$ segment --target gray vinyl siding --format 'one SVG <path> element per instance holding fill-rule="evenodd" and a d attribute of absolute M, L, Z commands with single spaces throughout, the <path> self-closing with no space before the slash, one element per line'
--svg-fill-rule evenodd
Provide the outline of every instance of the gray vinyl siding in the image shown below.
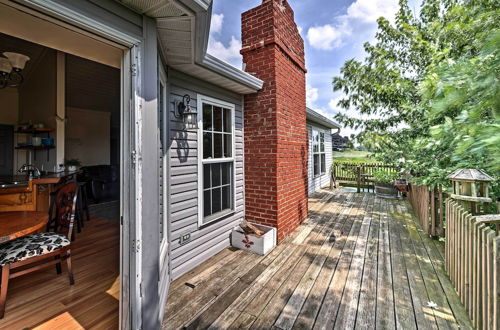
<path fill-rule="evenodd" d="M 330 132 L 331 130 L 327 128 L 320 125 L 309 122 L 307 124 L 309 142 L 308 163 L 308 194 L 311 195 L 316 191 L 330 184 L 330 169 L 332 162 L 332 141 Z M 314 177 L 313 159 L 312 134 L 313 128 L 325 133 L 325 146 L 326 168 L 326 173 L 322 175 Z"/>
<path fill-rule="evenodd" d="M 180 276 L 230 245 L 230 233 L 232 228 L 240 223 L 244 216 L 243 133 L 243 122 L 242 99 L 241 95 L 230 92 L 171 69 L 168 74 L 169 87 L 170 127 L 170 148 L 169 155 L 170 159 L 169 178 L 169 231 L 172 279 L 174 280 Z M 181 100 L 184 94 L 189 94 L 192 99 L 190 104 L 193 109 L 197 107 L 196 101 L 199 94 L 231 103 L 235 105 L 235 145 L 236 149 L 235 160 L 235 211 L 226 217 L 201 227 L 198 223 L 198 172 L 198 151 L 197 132 L 193 130 L 187 131 L 183 130 L 182 124 L 174 115 L 174 109 L 173 102 Z M 186 244 L 180 246 L 180 236 L 190 233 L 191 240 Z"/>

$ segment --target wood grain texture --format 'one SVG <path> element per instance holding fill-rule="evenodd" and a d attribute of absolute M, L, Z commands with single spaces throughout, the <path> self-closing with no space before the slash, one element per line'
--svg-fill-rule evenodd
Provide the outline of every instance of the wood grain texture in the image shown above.
<path fill-rule="evenodd" d="M 451 245 L 444 251 L 439 242 L 431 239 L 422 231 L 419 221 L 411 212 L 409 203 L 403 200 L 384 200 L 369 194 L 357 194 L 334 190 L 322 190 L 310 198 L 309 219 L 286 240 L 264 257 L 254 256 L 249 259 L 245 253 L 228 250 L 194 269 L 179 281 L 173 282 L 163 327 L 173 329 L 188 327 L 194 329 L 332 329 L 374 329 L 378 323 L 379 328 L 432 329 L 444 328 L 472 327 L 461 302 L 445 272 L 443 255 L 451 255 Z M 435 310 L 427 305 L 433 300 L 439 305 Z"/>
<path fill-rule="evenodd" d="M 72 257 L 75 282 L 74 286 L 69 286 L 64 262 L 62 275 L 56 275 L 55 266 L 29 275 L 13 279 L 9 283 L 9 289 L 5 315 L 4 319 L 0 320 L 0 329 L 22 329 L 26 328 L 45 329 L 116 329 L 118 325 L 119 260 L 119 222 L 92 218 L 85 226 L 78 238 L 72 244 Z"/>
<path fill-rule="evenodd" d="M 43 228 L 48 223 L 48 215 L 46 212 L 28 211 L 21 211 L 17 212 L 4 212 L 0 213 L 0 243 L 6 242 L 13 239 L 34 233 Z"/>

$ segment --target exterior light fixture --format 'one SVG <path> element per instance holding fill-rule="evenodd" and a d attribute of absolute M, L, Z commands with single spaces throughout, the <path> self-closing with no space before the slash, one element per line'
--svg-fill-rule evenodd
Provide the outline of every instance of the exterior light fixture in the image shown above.
<path fill-rule="evenodd" d="M 176 102 L 176 107 L 175 105 L 176 110 L 174 113 L 175 117 L 182 120 L 186 129 L 198 129 L 197 112 L 192 110 L 190 106 L 191 97 L 187 94 L 183 96 L 183 97 L 181 102 Z"/>
<path fill-rule="evenodd" d="M 6 57 L 0 57 L 0 88 L 11 87 L 17 87 L 23 83 L 24 79 L 21 73 L 25 66 L 27 61 L 30 59 L 28 56 L 22 54 L 10 52 L 5 52 L 2 54 Z"/>

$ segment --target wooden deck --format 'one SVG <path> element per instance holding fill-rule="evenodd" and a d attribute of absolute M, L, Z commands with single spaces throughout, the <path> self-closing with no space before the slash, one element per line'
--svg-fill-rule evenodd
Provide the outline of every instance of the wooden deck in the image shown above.
<path fill-rule="evenodd" d="M 5 316 L 0 322 L 0 329 L 118 329 L 119 285 L 119 222 L 95 218 L 86 223 L 81 234 L 78 234 L 73 244 L 72 255 L 75 283 L 72 287 L 69 284 L 64 262 L 62 275 L 57 275 L 55 267 L 10 280 L 9 285 Z"/>
<path fill-rule="evenodd" d="M 238 329 L 333 329 L 395 329 L 420 329 L 471 328 L 470 322 L 444 271 L 443 248 L 441 244 L 423 234 L 406 201 L 381 199 L 371 195 L 335 191 L 322 191 L 309 201 L 310 219 L 264 258 L 238 250 L 226 249 L 171 284 L 163 327 L 167 329 L 185 328 Z"/>

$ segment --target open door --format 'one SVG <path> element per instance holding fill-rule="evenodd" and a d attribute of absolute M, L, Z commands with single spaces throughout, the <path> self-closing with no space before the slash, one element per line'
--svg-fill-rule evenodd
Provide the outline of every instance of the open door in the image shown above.
<path fill-rule="evenodd" d="M 159 168 L 160 176 L 159 180 L 160 184 L 160 226 L 159 230 L 160 238 L 159 283 L 160 309 L 159 307 L 160 316 L 160 320 L 163 319 L 164 307 L 167 299 L 170 280 L 169 265 L 169 246 L 167 210 L 168 204 L 168 186 L 167 182 L 168 174 L 168 152 L 169 148 L 168 123 L 167 90 L 167 77 L 160 59 L 158 59 L 159 74 L 158 85 L 158 114 L 159 118 L 158 122 L 159 126 Z"/>

